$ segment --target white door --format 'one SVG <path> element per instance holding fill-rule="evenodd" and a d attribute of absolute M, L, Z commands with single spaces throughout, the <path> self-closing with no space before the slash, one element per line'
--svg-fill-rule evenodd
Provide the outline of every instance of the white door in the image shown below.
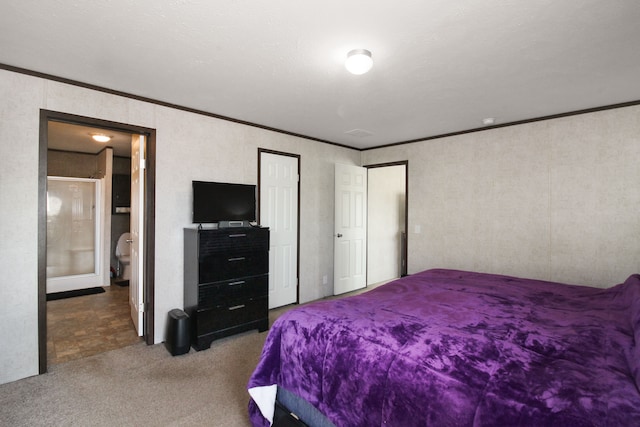
<path fill-rule="evenodd" d="M 144 229 L 144 202 L 145 166 L 145 137 L 142 135 L 132 135 L 132 142 L 131 181 L 131 204 L 130 219 L 131 249 L 130 254 L 131 260 L 130 291 L 130 302 L 131 316 L 139 337 L 143 335 L 143 312 L 144 314 L 143 275 L 144 271 L 143 264 L 144 259 L 143 255 Z"/>
<path fill-rule="evenodd" d="M 289 156 L 262 152 L 260 156 L 260 225 L 270 228 L 269 309 L 297 302 L 297 287 L 298 201 L 298 158 Z"/>
<path fill-rule="evenodd" d="M 335 223 L 334 246 L 334 295 L 340 294 L 366 287 L 366 277 L 367 203 L 367 168 L 349 165 L 335 164 Z"/>

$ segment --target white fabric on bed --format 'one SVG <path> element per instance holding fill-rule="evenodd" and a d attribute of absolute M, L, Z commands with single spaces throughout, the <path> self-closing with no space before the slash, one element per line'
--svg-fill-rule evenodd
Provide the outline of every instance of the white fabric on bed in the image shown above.
<path fill-rule="evenodd" d="M 268 420 L 270 425 L 272 425 L 273 421 L 277 391 L 277 384 L 250 388 L 248 392 L 260 410 L 264 418 Z"/>

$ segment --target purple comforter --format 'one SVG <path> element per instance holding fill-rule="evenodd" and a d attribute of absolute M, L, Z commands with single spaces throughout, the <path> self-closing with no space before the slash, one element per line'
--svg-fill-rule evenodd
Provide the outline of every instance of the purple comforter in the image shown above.
<path fill-rule="evenodd" d="M 271 328 L 259 363 L 249 382 L 249 387 L 276 384 L 304 398 L 339 426 L 640 426 L 640 275 L 633 275 L 624 283 L 608 289 L 575 286 L 503 276 L 448 270 L 428 270 L 393 282 L 357 296 L 302 305 L 283 314 Z M 249 406 L 251 419 L 254 426 L 268 425 L 252 401 Z"/>

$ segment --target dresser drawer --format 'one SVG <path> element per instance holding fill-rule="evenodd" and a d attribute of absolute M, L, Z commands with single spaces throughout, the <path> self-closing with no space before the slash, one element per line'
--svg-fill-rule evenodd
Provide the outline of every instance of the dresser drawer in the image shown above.
<path fill-rule="evenodd" d="M 227 228 L 225 229 L 201 230 L 199 236 L 199 258 L 220 254 L 269 251 L 269 230 L 265 228 Z"/>
<path fill-rule="evenodd" d="M 196 335 L 202 335 L 214 331 L 221 330 L 268 317 L 268 309 L 267 296 L 248 300 L 227 306 L 205 309 L 198 309 L 196 315 Z"/>
<path fill-rule="evenodd" d="M 233 279 L 218 283 L 199 285 L 198 307 L 203 308 L 212 308 L 222 306 L 227 306 L 233 302 L 262 297 L 266 297 L 268 293 L 268 275 L 265 274 L 260 276 L 256 276 L 239 279 Z"/>
<path fill-rule="evenodd" d="M 269 229 L 258 227 L 239 227 L 218 229 L 189 228 L 184 230 L 185 241 L 184 250 L 184 307 L 191 318 L 191 333 L 193 347 L 199 351 L 209 348 L 213 340 L 254 329 L 265 331 L 269 328 L 268 309 L 269 266 Z"/>
<path fill-rule="evenodd" d="M 267 273 L 269 268 L 269 259 L 268 252 L 254 252 L 252 253 L 219 255 L 202 258 L 199 263 L 199 284 L 208 283 L 231 279 L 258 275 Z"/>

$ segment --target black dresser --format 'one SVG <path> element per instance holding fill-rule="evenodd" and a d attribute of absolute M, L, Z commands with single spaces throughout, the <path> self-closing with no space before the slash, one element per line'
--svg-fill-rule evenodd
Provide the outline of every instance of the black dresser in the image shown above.
<path fill-rule="evenodd" d="M 261 332 L 268 329 L 268 281 L 269 259 L 269 229 L 258 227 L 211 229 L 184 229 L 184 309 L 191 319 L 191 340 L 193 348 L 199 351 L 210 347 L 213 340 L 257 328 Z"/>

